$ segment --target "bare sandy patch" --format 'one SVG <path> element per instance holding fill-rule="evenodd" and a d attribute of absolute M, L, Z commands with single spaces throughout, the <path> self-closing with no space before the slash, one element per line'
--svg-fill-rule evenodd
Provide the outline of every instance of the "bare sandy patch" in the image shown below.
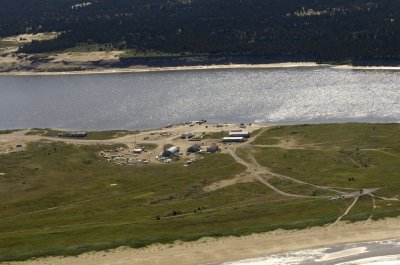
<path fill-rule="evenodd" d="M 2 41 L 10 42 L 25 43 L 29 43 L 33 41 L 33 40 L 37 40 L 40 41 L 53 39 L 57 37 L 60 33 L 56 32 L 44 32 L 46 33 L 28 34 L 24 34 L 16 35 L 8 37 L 2 39 Z"/>
<path fill-rule="evenodd" d="M 0 57 L 0 65 L 3 64 L 9 64 L 18 63 L 19 61 L 18 59 L 12 56 L 8 55 L 3 57 Z"/>
<path fill-rule="evenodd" d="M 49 56 L 48 58 L 52 63 L 65 62 L 78 62 L 82 63 L 100 61 L 108 61 L 119 60 L 119 56 L 124 52 L 122 51 L 112 51 L 108 52 L 104 51 L 99 51 L 97 52 L 77 52 L 61 53 L 54 55 Z"/>
<path fill-rule="evenodd" d="M 247 183 L 256 181 L 255 177 L 249 174 L 243 173 L 245 174 L 241 174 L 229 179 L 226 179 L 215 182 L 203 188 L 203 191 L 206 192 L 210 192 L 225 188 L 239 183 Z"/>

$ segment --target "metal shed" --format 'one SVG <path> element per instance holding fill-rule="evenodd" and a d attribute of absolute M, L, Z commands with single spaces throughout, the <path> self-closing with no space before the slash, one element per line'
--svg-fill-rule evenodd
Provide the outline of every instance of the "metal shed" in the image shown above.
<path fill-rule="evenodd" d="M 213 145 L 209 147 L 207 147 L 207 152 L 212 153 L 216 153 L 219 149 L 218 145 Z"/>
<path fill-rule="evenodd" d="M 201 146 L 197 144 L 195 144 L 191 146 L 187 149 L 188 154 L 189 153 L 194 153 L 198 152 L 201 148 Z"/>
<path fill-rule="evenodd" d="M 174 146 L 172 147 L 171 147 L 167 149 L 163 152 L 163 156 L 165 157 L 169 157 L 178 155 L 180 151 L 179 147 Z"/>

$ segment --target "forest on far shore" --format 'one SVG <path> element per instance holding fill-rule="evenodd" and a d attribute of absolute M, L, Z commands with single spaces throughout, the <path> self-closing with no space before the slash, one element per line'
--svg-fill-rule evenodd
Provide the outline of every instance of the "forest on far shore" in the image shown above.
<path fill-rule="evenodd" d="M 156 51 L 173 54 L 244 55 L 282 56 L 286 57 L 305 58 L 316 61 L 340 62 L 358 60 L 398 60 L 400 56 L 400 1 L 396 0 L 216 0 L 88 0 L 20 0 L 2 0 L 0 12 L 0 37 L 4 37 L 26 33 L 51 32 L 62 32 L 56 39 L 42 41 L 34 41 L 21 47 L 19 51 L 26 53 L 39 53 L 62 50 L 85 44 L 100 44 L 115 49 L 133 49 L 137 51 Z"/>

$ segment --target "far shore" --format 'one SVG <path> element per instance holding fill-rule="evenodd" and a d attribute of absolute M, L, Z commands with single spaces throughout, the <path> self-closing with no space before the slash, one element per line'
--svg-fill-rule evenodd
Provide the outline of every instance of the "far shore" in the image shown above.
<path fill-rule="evenodd" d="M 187 66 L 165 67 L 152 67 L 140 66 L 124 68 L 102 68 L 90 70 L 70 71 L 20 71 L 0 72 L 0 76 L 46 76 L 69 75 L 79 75 L 102 74 L 112 74 L 135 73 L 158 72 L 185 71 L 208 70 L 238 69 L 263 69 L 286 68 L 300 68 L 304 67 L 310 68 L 327 67 L 342 70 L 387 70 L 396 71 L 400 70 L 400 67 L 388 66 L 362 66 L 342 65 L 320 64 L 313 62 L 287 62 L 285 63 L 257 64 L 237 64 L 215 65 Z"/>
<path fill-rule="evenodd" d="M 135 73 L 157 72 L 180 71 L 203 70 L 233 69 L 257 69 L 280 68 L 312 67 L 326 67 L 330 65 L 319 64 L 311 62 L 289 62 L 287 63 L 259 64 L 240 64 L 218 65 L 187 66 L 165 67 L 150 67 L 142 66 L 123 68 L 103 68 L 91 70 L 71 71 L 59 71 L 61 72 L 53 71 L 19 71 L 1 72 L 0 76 L 19 76 L 50 75 L 48 76 L 57 75 L 76 75 L 99 74 Z"/>
<path fill-rule="evenodd" d="M 339 222 L 334 226 L 314 227 L 301 230 L 281 230 L 238 237 L 205 238 L 192 242 L 184 242 L 178 241 L 172 244 L 155 244 L 145 248 L 137 249 L 122 247 L 112 250 L 86 253 L 75 257 L 49 257 L 20 262 L 5 262 L 0 264 L 7 265 L 41 265 L 45 264 L 52 265 L 123 265 L 138 264 L 145 265 L 156 264 L 171 265 L 180 264 L 184 265 L 195 264 L 215 264 L 252 258 L 267 256 L 279 253 L 353 243 L 377 241 L 400 238 L 400 218 L 389 218 L 377 221 L 363 221 L 352 223 Z"/>

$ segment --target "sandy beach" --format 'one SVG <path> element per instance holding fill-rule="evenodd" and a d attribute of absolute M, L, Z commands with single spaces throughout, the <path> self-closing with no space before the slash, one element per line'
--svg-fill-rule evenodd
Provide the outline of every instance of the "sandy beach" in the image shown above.
<path fill-rule="evenodd" d="M 399 71 L 400 69 L 400 67 L 398 66 L 361 66 L 343 65 L 339 65 L 337 66 L 333 66 L 331 67 L 335 69 L 346 70 L 384 70 L 395 71 Z"/>
<path fill-rule="evenodd" d="M 298 68 L 305 67 L 310 68 L 315 67 L 328 67 L 340 70 L 378 70 L 399 71 L 400 67 L 388 66 L 363 66 L 341 65 L 320 64 L 312 62 L 288 62 L 286 63 L 258 64 L 240 64 L 218 65 L 189 66 L 169 67 L 155 67 L 139 66 L 124 68 L 102 68 L 91 70 L 67 71 L 20 71 L 0 72 L 0 76 L 48 76 L 69 75 L 114 74 L 135 73 L 158 72 L 187 71 L 210 70 L 237 69 L 263 69 L 286 68 Z"/>
<path fill-rule="evenodd" d="M 209 238 L 204 238 L 194 242 L 178 242 L 166 245 L 154 245 L 141 249 L 132 249 L 124 247 L 108 251 L 86 253 L 76 257 L 52 257 L 21 262 L 6 262 L 0 264 L 7 265 L 100 265 L 161 264 L 167 265 L 180 264 L 217 264 L 223 262 L 235 261 L 250 258 L 264 256 L 289 251 L 308 249 L 348 243 L 363 242 L 400 238 L 400 218 L 391 218 L 378 221 L 365 221 L 353 223 L 347 223 L 341 222 L 332 227 L 315 227 L 307 229 L 290 231 L 278 230 L 270 232 L 239 237 Z"/>
<path fill-rule="evenodd" d="M 51 75 L 75 75 L 98 74 L 105 74 L 128 73 L 134 73 L 157 72 L 179 71 L 202 70 L 207 70 L 230 69 L 258 69 L 281 68 L 311 67 L 326 67 L 329 65 L 320 64 L 309 62 L 293 63 L 289 62 L 287 63 L 265 64 L 241 64 L 219 65 L 192 66 L 170 67 L 149 67 L 143 66 L 124 68 L 115 68 L 105 69 L 105 68 L 93 70 L 71 71 L 52 72 L 28 71 L 19 71 L 1 72 L 0 76 L 16 76 Z"/>

